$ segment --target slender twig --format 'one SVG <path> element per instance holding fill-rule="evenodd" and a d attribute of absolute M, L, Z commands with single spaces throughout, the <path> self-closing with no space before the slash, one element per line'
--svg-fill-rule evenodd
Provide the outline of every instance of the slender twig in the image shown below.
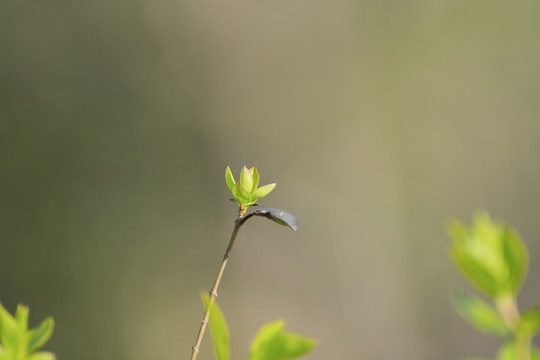
<path fill-rule="evenodd" d="M 243 214 L 241 211 L 238 217 L 235 222 L 235 223 L 228 246 L 226 250 L 214 284 L 210 292 L 210 298 L 206 308 L 196 340 L 195 344 L 192 348 L 192 352 L 190 360 L 195 360 L 198 354 L 200 345 L 201 344 L 209 317 L 212 305 L 217 297 L 217 291 L 224 271 L 226 266 L 236 238 L 240 228 L 243 224 L 250 216 L 244 217 L 245 211 Z"/>
<path fill-rule="evenodd" d="M 206 307 L 198 334 L 196 340 L 195 344 L 192 348 L 192 352 L 190 360 L 195 360 L 198 354 L 200 345 L 208 322 L 211 309 L 217 297 L 217 292 L 221 279 L 240 227 L 250 218 L 254 216 L 258 216 L 267 217 L 275 221 L 275 215 L 270 215 L 269 210 L 277 210 L 275 209 L 261 209 L 247 214 L 246 209 L 242 206 L 240 206 L 238 218 L 235 220 L 235 224 L 228 246 L 226 250 L 219 270 L 215 281 L 211 291 L 209 301 Z M 290 214 L 286 213 L 288 216 L 286 224 L 282 219 L 281 223 L 290 227 L 296 231 L 298 222 L 296 218 Z M 278 210 L 281 217 L 285 212 L 281 210 Z"/>

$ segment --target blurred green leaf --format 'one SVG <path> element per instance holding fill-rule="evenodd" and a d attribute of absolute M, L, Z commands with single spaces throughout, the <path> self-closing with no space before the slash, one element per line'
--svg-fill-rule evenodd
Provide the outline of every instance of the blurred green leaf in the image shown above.
<path fill-rule="evenodd" d="M 493 335 L 504 338 L 508 335 L 508 330 L 501 315 L 494 307 L 477 297 L 465 294 L 459 294 L 454 296 L 453 301 L 454 306 L 457 312 L 476 329 L 481 332 L 489 335 Z"/>
<path fill-rule="evenodd" d="M 55 359 L 54 353 L 42 352 L 34 353 L 34 351 L 43 346 L 50 337 L 53 330 L 53 322 L 52 318 L 48 318 L 38 327 L 29 331 L 28 328 L 28 319 L 29 311 L 27 307 L 19 304 L 14 317 L 0 304 L 0 342 L 3 346 L 0 346 L 0 360 L 51 360 Z"/>
<path fill-rule="evenodd" d="M 21 332 L 25 333 L 27 331 L 28 327 L 28 321 L 29 311 L 28 307 L 21 304 L 18 304 L 15 315 L 15 319 L 17 323 L 17 326 Z"/>
<path fill-rule="evenodd" d="M 467 278 L 470 281 L 481 290 L 494 298 L 498 292 L 498 286 L 496 278 L 492 276 L 490 272 L 483 267 L 475 258 L 470 256 L 467 252 L 460 248 L 457 247 L 451 250 L 452 257 L 458 267 L 464 274 Z"/>
<path fill-rule="evenodd" d="M 18 340 L 17 328 L 17 324 L 15 320 L 4 307 L 0 304 L 0 342 L 3 346 L 5 350 L 16 348 Z"/>
<path fill-rule="evenodd" d="M 32 352 L 42 347 L 50 338 L 53 332 L 54 328 L 54 321 L 52 317 L 49 317 L 42 322 L 38 327 L 29 331 L 28 336 L 29 340 L 28 349 L 29 352 Z"/>
<path fill-rule="evenodd" d="M 515 229 L 505 224 L 501 235 L 502 237 L 501 241 L 503 246 L 503 252 L 508 271 L 511 290 L 514 295 L 518 293 L 526 277 L 528 269 L 528 265 L 529 258 L 527 249 L 522 239 Z"/>
<path fill-rule="evenodd" d="M 468 227 L 458 221 L 452 222 L 448 227 L 448 233 L 453 238 L 452 256 L 458 267 L 474 285 L 492 297 L 497 297 L 501 295 L 516 295 L 522 285 L 527 271 L 528 263 L 527 249 L 515 229 L 505 224 L 492 221 L 486 211 L 475 214 L 472 227 Z"/>
<path fill-rule="evenodd" d="M 212 336 L 216 358 L 219 360 L 229 360 L 230 356 L 229 330 L 225 318 L 221 309 L 217 303 L 215 302 L 211 305 L 209 295 L 205 293 L 201 293 L 201 298 L 206 308 L 211 306 L 209 318 L 210 324 L 209 323 Z"/>
<path fill-rule="evenodd" d="M 517 348 L 515 342 L 510 342 L 512 343 L 507 343 L 502 346 L 498 352 L 496 360 L 519 360 L 517 353 Z M 530 351 L 530 360 L 540 360 L 540 350 L 534 346 L 531 346 Z"/>
<path fill-rule="evenodd" d="M 518 332 L 525 335 L 529 337 L 536 335 L 540 332 L 540 306 L 539 306 L 525 313 L 521 318 L 520 322 L 518 326 Z"/>
<path fill-rule="evenodd" d="M 285 321 L 279 320 L 267 324 L 260 329 L 253 341 L 250 348 L 250 355 L 249 360 L 286 360 L 296 358 L 306 354 L 312 350 L 316 344 L 316 340 L 292 333 L 284 332 Z"/>
<path fill-rule="evenodd" d="M 496 360 L 516 360 L 515 351 L 515 346 L 512 342 L 508 344 L 504 344 L 499 350 L 497 354 Z"/>
<path fill-rule="evenodd" d="M 54 354 L 49 352 L 39 352 L 35 353 L 26 358 L 26 360 L 55 360 L 56 358 Z"/>

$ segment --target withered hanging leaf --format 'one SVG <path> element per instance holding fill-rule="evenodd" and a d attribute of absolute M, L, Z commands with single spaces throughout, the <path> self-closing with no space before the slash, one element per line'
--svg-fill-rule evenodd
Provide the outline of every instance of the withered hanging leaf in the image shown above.
<path fill-rule="evenodd" d="M 297 231 L 298 229 L 298 219 L 293 215 L 283 210 L 275 208 L 264 208 L 257 210 L 249 215 L 256 216 L 262 216 L 272 220 L 281 225 L 287 226 L 291 228 L 292 230 Z"/>

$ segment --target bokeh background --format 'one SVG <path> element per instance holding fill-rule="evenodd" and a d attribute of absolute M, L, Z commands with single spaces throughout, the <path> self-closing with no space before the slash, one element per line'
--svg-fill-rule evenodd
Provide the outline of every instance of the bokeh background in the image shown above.
<path fill-rule="evenodd" d="M 475 332 L 453 313 L 449 298 L 454 289 L 470 289 L 449 260 L 445 223 L 455 217 L 469 222 L 475 210 L 483 208 L 515 225 L 530 247 L 531 272 L 518 301 L 523 309 L 540 302 L 540 158 L 540 2 L 533 0 L 288 1 L 276 0 L 189 1 L 179 0 L 5 1 L 0 2 L 0 301 L 12 312 L 19 301 L 30 306 L 32 325 L 51 314 L 56 320 L 56 331 L 47 347 L 61 359 L 188 359 L 203 312 L 198 293 L 211 287 L 237 213 L 224 182 L 224 168 L 230 164 L 236 175 L 243 165 L 258 165 L 263 183 L 278 182 L 277 188 L 262 204 L 289 210 L 301 220 L 297 234 L 264 219 L 253 219 L 242 229 L 218 294 L 232 332 L 233 359 L 246 359 L 251 338 L 263 323 L 284 317 L 290 329 L 319 339 L 319 347 L 305 359 L 453 359 L 466 355 L 493 356 L 499 343 Z M 209 336 L 204 342 L 199 360 L 213 359 Z"/>

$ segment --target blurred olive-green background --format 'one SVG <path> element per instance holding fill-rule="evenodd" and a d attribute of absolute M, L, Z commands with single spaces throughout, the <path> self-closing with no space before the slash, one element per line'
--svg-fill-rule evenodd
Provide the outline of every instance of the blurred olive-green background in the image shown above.
<path fill-rule="evenodd" d="M 202 315 L 198 291 L 210 289 L 237 214 L 224 180 L 224 168 L 230 164 L 236 176 L 243 165 L 258 165 L 263 183 L 278 182 L 277 189 L 262 204 L 289 210 L 301 220 L 298 234 L 264 219 L 252 219 L 241 231 L 218 295 L 232 331 L 233 359 L 246 359 L 250 340 L 261 324 L 280 318 L 286 319 L 288 328 L 319 339 L 319 347 L 305 359 L 453 359 L 465 355 L 493 356 L 499 342 L 478 334 L 453 313 L 449 299 L 453 289 L 468 288 L 449 259 L 445 222 L 454 216 L 468 222 L 476 209 L 485 208 L 496 218 L 504 218 L 518 229 L 530 248 L 531 270 L 519 301 L 523 309 L 540 302 L 540 3 L 535 0 L 288 1 L 276 0 L 190 1 L 178 0 L 0 1 L 0 301 L 12 312 L 19 301 L 30 306 L 32 325 L 51 314 L 56 320 L 56 331 L 47 347 L 61 359 L 146 360 L 188 359 Z M 200 360 L 213 360 L 209 336 L 204 342 Z"/>

